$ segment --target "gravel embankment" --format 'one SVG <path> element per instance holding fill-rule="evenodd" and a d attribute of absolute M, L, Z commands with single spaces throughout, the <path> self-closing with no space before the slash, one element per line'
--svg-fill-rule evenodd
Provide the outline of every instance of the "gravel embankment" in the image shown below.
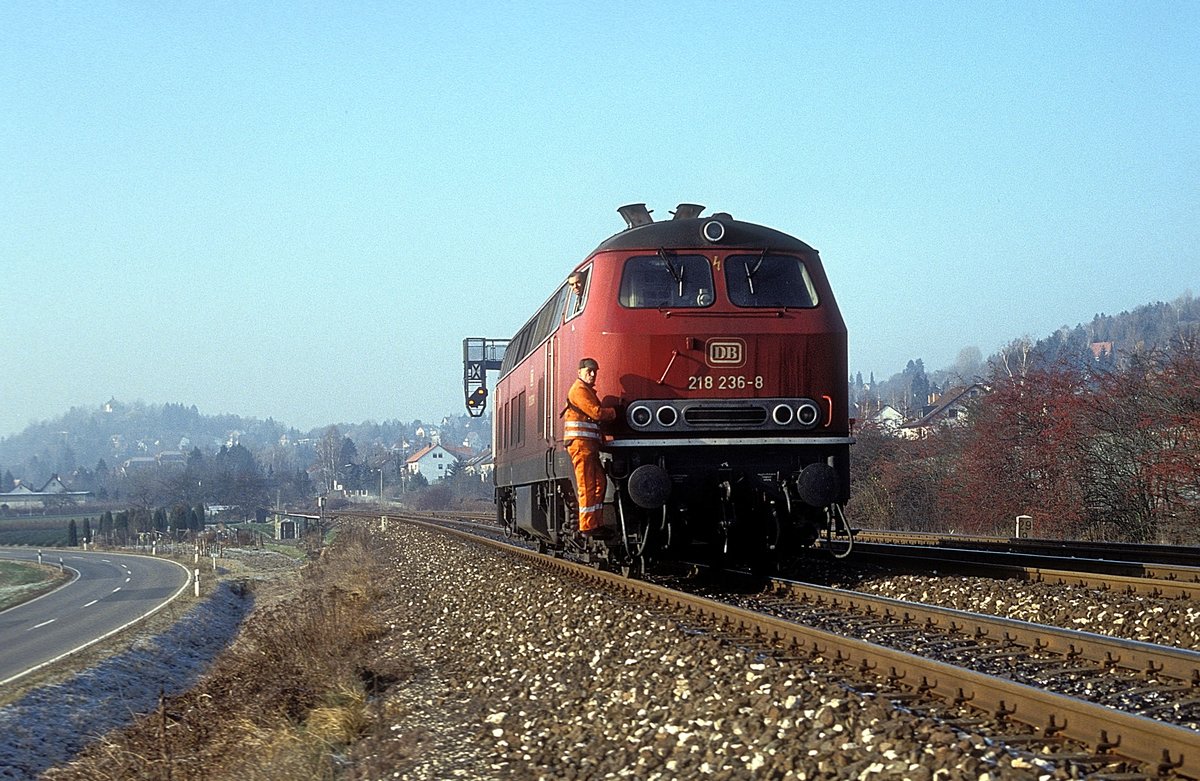
<path fill-rule="evenodd" d="M 891 575 L 883 578 L 871 579 L 849 586 L 856 590 L 893 598 L 951 607 L 962 610 L 1189 649 L 1200 650 L 1200 606 L 1189 600 L 1171 599 L 1046 584 L 940 576 Z"/>
<path fill-rule="evenodd" d="M 416 685 L 398 685 L 386 692 L 384 712 L 399 714 L 382 734 L 359 745 L 354 754 L 369 767 L 396 753 L 389 741 L 412 748 L 413 735 L 418 737 L 417 756 L 394 767 L 391 777 L 414 779 L 473 778 L 801 779 L 824 778 L 989 779 L 1050 778 L 1054 775 L 987 746 L 982 738 L 955 732 L 929 719 L 901 713 L 823 679 L 820 670 L 778 662 L 609 596 L 594 596 L 583 586 L 556 578 L 481 548 L 418 530 L 399 528 L 385 534 L 395 570 L 391 633 L 380 642 L 380 661 L 415 663 L 421 669 Z"/>
<path fill-rule="evenodd" d="M 1082 772 L 1029 763 L 995 748 L 980 736 L 951 729 L 929 718 L 900 712 L 826 679 L 821 665 L 780 662 L 659 613 L 607 596 L 484 548 L 402 525 L 377 536 L 377 548 L 391 564 L 380 582 L 388 631 L 374 643 L 371 670 L 387 687 L 371 706 L 372 724 L 339 760 L 345 779 L 486 779 L 743 779 L 1054 779 L 1081 776 Z M 1196 648 L 1196 608 L 1188 603 L 1033 584 L 955 578 L 845 575 L 858 590 Z M 0 740 L 0 776 L 17 778 L 69 756 L 103 725 L 93 720 L 98 708 L 112 710 L 112 699 L 141 688 L 152 666 L 181 684 L 188 678 L 177 667 L 180 648 L 195 649 L 195 641 L 180 634 L 198 631 L 221 644 L 229 640 L 193 615 L 154 641 L 155 659 L 145 656 L 145 643 L 64 691 L 47 691 L 0 713 L 21 746 Z M 295 561 L 258 551 L 229 551 L 224 561 L 239 578 L 296 577 Z M 217 606 L 234 626 L 246 607 Z M 46 732 L 47 724 L 64 724 L 65 733 Z"/>

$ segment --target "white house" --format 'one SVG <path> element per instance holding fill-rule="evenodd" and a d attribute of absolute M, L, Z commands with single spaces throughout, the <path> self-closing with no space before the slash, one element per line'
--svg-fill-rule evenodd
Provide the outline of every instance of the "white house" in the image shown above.
<path fill-rule="evenodd" d="M 5 492 L 0 492 L 0 504 L 7 505 L 11 508 L 23 508 L 41 505 L 48 505 L 75 504 L 90 497 L 90 492 L 82 491 L 69 491 L 58 475 L 54 474 L 39 490 L 35 491 L 19 480 L 12 490 Z"/>
<path fill-rule="evenodd" d="M 896 431 L 897 435 L 906 439 L 921 439 L 936 429 L 964 425 L 969 414 L 969 405 L 972 400 L 987 393 L 989 389 L 981 383 L 974 383 L 966 386 L 947 389 L 920 419 L 901 425 Z"/>
<path fill-rule="evenodd" d="M 494 464 L 493 455 L 489 447 L 482 452 L 466 461 L 463 466 L 465 472 L 476 476 L 482 481 L 487 481 L 491 479 L 494 469 Z"/>
<path fill-rule="evenodd" d="M 886 432 L 892 433 L 903 424 L 905 420 L 903 415 L 897 410 L 889 404 L 885 404 L 878 412 L 870 417 L 869 421 Z"/>
<path fill-rule="evenodd" d="M 406 469 L 410 475 L 420 474 L 431 484 L 448 476 L 454 464 L 461 458 L 445 446 L 438 444 L 429 444 L 409 456 L 406 462 Z"/>

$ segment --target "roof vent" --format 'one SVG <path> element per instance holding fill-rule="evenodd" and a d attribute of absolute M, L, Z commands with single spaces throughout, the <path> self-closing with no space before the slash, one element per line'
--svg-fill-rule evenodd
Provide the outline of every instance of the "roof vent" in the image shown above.
<path fill-rule="evenodd" d="M 632 228 L 652 223 L 651 211 L 647 209 L 644 203 L 636 203 L 623 206 L 618 208 L 618 211 L 624 219 L 628 228 Z"/>
<path fill-rule="evenodd" d="M 680 203 L 672 213 L 675 220 L 688 219 L 698 218 L 705 208 L 703 205 L 687 203 Z"/>

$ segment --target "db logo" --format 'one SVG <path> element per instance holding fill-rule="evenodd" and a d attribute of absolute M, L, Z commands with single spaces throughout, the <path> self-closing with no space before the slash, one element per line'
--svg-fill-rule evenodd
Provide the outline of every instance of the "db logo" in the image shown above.
<path fill-rule="evenodd" d="M 745 364 L 745 342 L 740 339 L 714 339 L 708 341 L 706 351 L 708 365 L 715 367 L 736 367 Z"/>

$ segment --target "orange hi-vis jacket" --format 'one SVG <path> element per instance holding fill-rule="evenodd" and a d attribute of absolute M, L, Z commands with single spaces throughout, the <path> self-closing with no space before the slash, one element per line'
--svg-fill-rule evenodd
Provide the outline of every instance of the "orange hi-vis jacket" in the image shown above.
<path fill-rule="evenodd" d="M 579 512 L 579 529 L 585 532 L 600 527 L 603 521 L 602 511 L 607 482 L 599 454 L 602 438 L 600 422 L 614 420 L 617 412 L 611 407 L 602 406 L 593 387 L 581 379 L 577 379 L 568 391 L 567 406 L 564 412 L 564 437 L 575 471 Z"/>

